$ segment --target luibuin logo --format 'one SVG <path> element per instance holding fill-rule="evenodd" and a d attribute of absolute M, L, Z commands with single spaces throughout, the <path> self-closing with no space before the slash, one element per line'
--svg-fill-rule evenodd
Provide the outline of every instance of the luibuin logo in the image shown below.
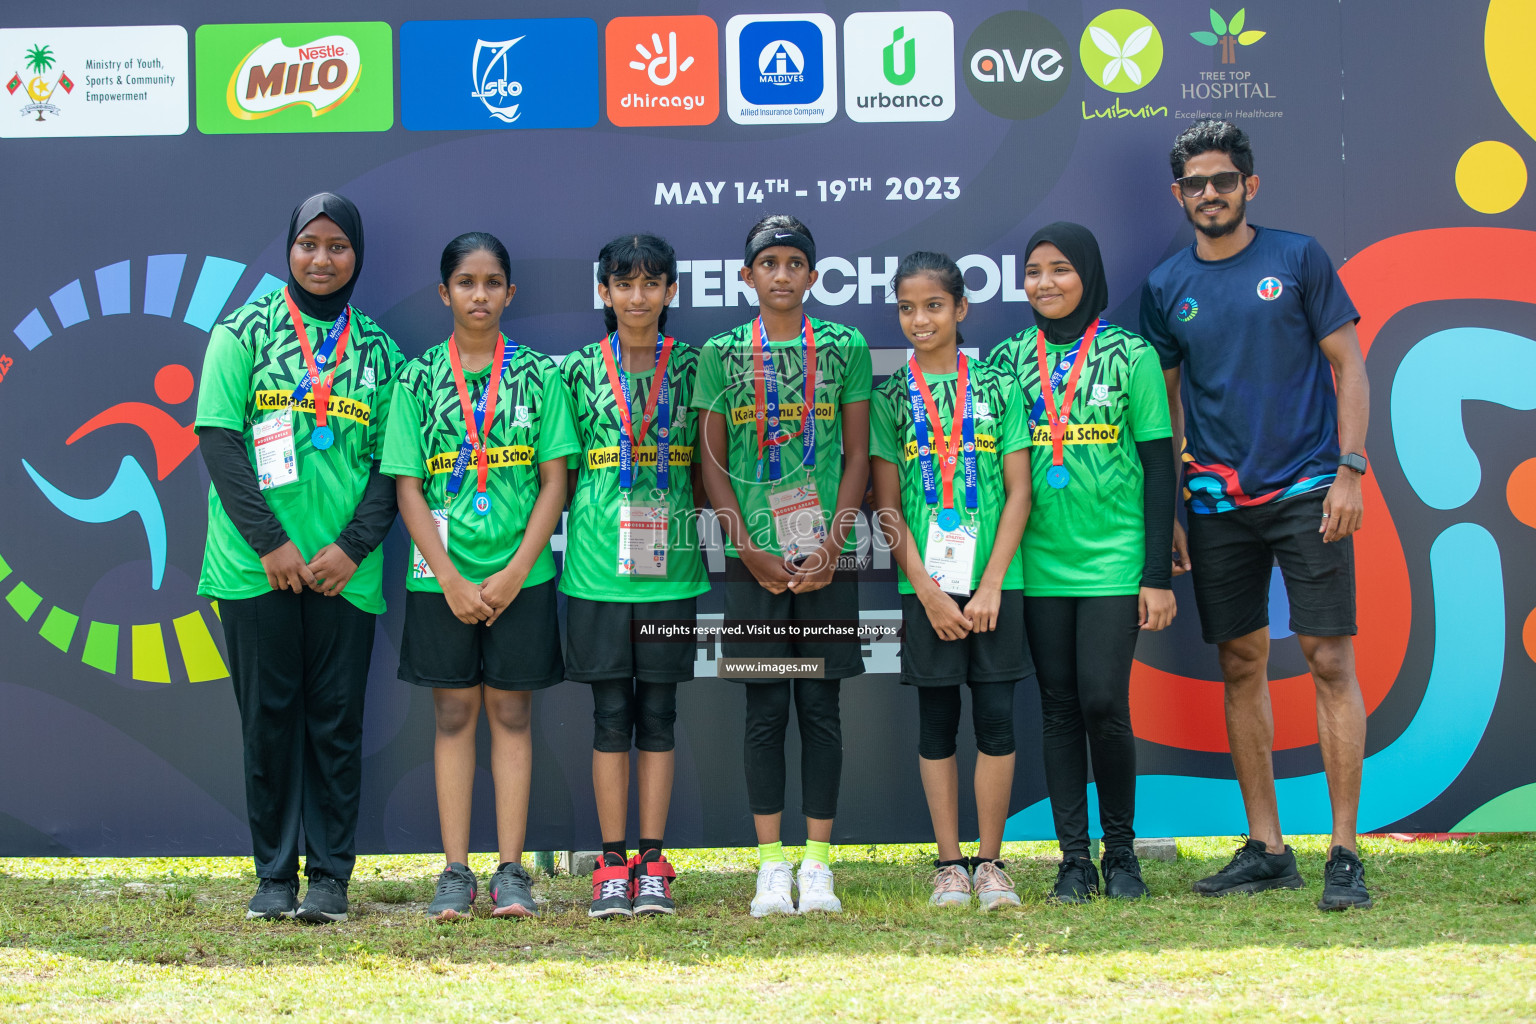
<path fill-rule="evenodd" d="M 290 107 L 308 104 L 312 116 L 319 117 L 346 99 L 356 87 L 361 71 L 360 49 L 350 37 L 330 34 L 301 46 L 287 46 L 280 37 L 269 39 L 253 49 L 235 69 L 229 80 L 227 99 L 229 113 L 243 120 L 265 118 Z"/>
<path fill-rule="evenodd" d="M 521 82 L 513 80 L 507 55 L 514 45 L 526 37 L 519 36 L 510 40 L 495 42 L 477 39 L 472 58 L 472 71 L 474 86 L 473 97 L 481 100 L 491 116 L 507 123 L 516 122 L 519 112 L 519 104 L 516 99 L 523 91 Z"/>
<path fill-rule="evenodd" d="M 1225 19 L 1214 9 L 1209 9 L 1211 31 L 1190 32 L 1193 39 L 1207 46 L 1221 46 L 1221 64 L 1236 64 L 1236 47 L 1252 45 L 1264 37 L 1266 33 L 1260 30 L 1244 30 L 1246 9 L 1241 9 L 1229 19 Z"/>
<path fill-rule="evenodd" d="M 1138 12 L 1127 9 L 1117 9 L 1104 12 L 1088 23 L 1080 42 L 1080 57 L 1085 71 L 1097 85 L 1106 90 L 1119 93 L 1133 92 L 1149 84 L 1159 71 L 1163 57 L 1163 43 L 1155 24 Z"/>
<path fill-rule="evenodd" d="M 51 47 L 44 45 L 34 45 L 25 54 L 24 63 L 33 76 L 24 83 L 19 73 L 14 73 L 6 87 L 9 93 L 14 95 L 17 89 L 25 85 L 26 94 L 33 101 L 20 108 L 23 116 L 35 113 L 37 121 L 44 121 L 44 112 L 56 116 L 61 112 L 51 101 L 57 89 L 62 87 L 67 94 L 72 92 L 75 83 L 61 70 L 57 78 L 50 83 L 45 76 L 54 67 L 55 59 Z"/>
<path fill-rule="evenodd" d="M 898 26 L 893 32 L 891 41 L 883 50 L 883 72 L 886 79 L 890 84 L 897 86 L 905 85 L 911 81 L 916 72 L 916 41 L 908 37 L 904 40 L 906 26 Z M 898 71 L 897 48 L 899 43 L 902 47 L 900 63 L 902 70 Z"/>

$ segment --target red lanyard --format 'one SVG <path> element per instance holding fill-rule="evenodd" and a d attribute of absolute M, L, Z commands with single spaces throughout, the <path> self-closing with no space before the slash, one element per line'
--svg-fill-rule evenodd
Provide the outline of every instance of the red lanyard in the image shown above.
<path fill-rule="evenodd" d="M 499 335 L 491 363 L 492 373 L 482 396 L 484 431 L 477 430 L 475 412 L 470 399 L 459 353 L 454 336 L 450 335 L 448 346 L 452 372 L 466 426 L 466 439 L 476 448 L 477 468 L 477 494 L 486 493 L 489 461 L 485 443 L 494 419 L 498 386 L 502 371 L 506 340 L 504 335 Z"/>
<path fill-rule="evenodd" d="M 315 422 L 317 428 L 326 426 L 329 400 L 333 385 L 335 371 L 343 357 L 350 334 L 351 322 L 350 318 L 336 347 L 334 356 L 324 378 L 320 377 L 313 352 L 307 336 L 307 330 L 302 317 L 288 290 L 284 288 L 284 295 L 307 368 L 315 405 Z"/>
<path fill-rule="evenodd" d="M 940 414 L 915 355 L 909 362 L 914 382 L 922 398 L 929 418 L 933 426 L 933 445 L 939 458 L 942 487 L 942 508 L 954 508 L 953 483 L 958 454 L 961 448 L 962 423 L 968 384 L 968 359 L 964 353 L 958 353 L 957 366 L 957 391 L 950 432 L 947 442 L 943 434 Z"/>
<path fill-rule="evenodd" d="M 765 450 L 770 446 L 782 445 L 790 439 L 788 433 L 779 433 L 777 421 L 773 424 L 776 436 L 770 439 L 765 438 L 766 421 L 769 402 L 765 392 L 766 375 L 770 368 L 762 354 L 769 343 L 766 334 L 766 327 L 759 316 L 752 324 L 753 342 L 754 374 L 758 460 L 762 460 Z M 807 316 L 804 325 L 803 341 L 804 357 L 804 387 L 801 436 L 807 435 L 806 417 L 810 423 L 810 464 L 814 465 L 814 431 L 815 409 L 814 397 L 816 378 L 816 343 L 813 329 Z M 776 399 L 777 385 L 776 378 L 774 391 Z M 779 419 L 775 411 L 774 418 Z"/>
<path fill-rule="evenodd" d="M 1064 459 L 1063 448 L 1066 428 L 1081 371 L 1089 356 L 1090 349 L 1099 325 L 1096 318 L 1086 329 L 1078 354 L 1069 374 L 1059 411 L 1056 403 L 1054 390 L 1051 386 L 1044 332 L 1037 329 L 1037 349 L 1039 373 L 1042 391 L 1046 406 L 1053 449 L 1053 466 L 1062 466 Z"/>
<path fill-rule="evenodd" d="M 606 335 L 600 345 L 604 357 L 607 374 L 620 415 L 622 427 L 631 437 L 633 446 L 638 448 L 647 432 L 662 390 L 661 382 L 666 379 L 666 370 L 674 342 L 673 337 L 665 337 L 655 361 L 655 371 L 652 387 L 638 432 L 633 429 L 631 412 L 611 349 L 608 343 L 609 339 Z"/>

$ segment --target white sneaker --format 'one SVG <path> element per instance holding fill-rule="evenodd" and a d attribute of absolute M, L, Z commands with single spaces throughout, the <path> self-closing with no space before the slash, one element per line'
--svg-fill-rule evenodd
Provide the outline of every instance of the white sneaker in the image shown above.
<path fill-rule="evenodd" d="M 950 864 L 939 868 L 933 879 L 934 890 L 929 900 L 931 905 L 944 907 L 953 906 L 968 907 L 972 897 L 972 878 L 964 866 L 957 864 Z"/>
<path fill-rule="evenodd" d="M 793 875 L 789 863 L 780 861 L 763 864 L 758 871 L 756 893 L 751 903 L 750 912 L 752 917 L 762 917 L 777 913 L 791 914 L 795 912 L 791 894 Z"/>
<path fill-rule="evenodd" d="M 806 860 L 801 865 L 796 879 L 799 891 L 798 913 L 803 913 L 819 911 L 831 913 L 841 913 L 842 904 L 833 891 L 833 876 L 829 866 L 814 861 Z"/>
<path fill-rule="evenodd" d="M 1013 881 L 997 862 L 986 861 L 978 865 L 974 874 L 974 887 L 982 910 L 987 911 L 1007 906 L 1018 906 L 1022 904 L 1015 890 Z"/>

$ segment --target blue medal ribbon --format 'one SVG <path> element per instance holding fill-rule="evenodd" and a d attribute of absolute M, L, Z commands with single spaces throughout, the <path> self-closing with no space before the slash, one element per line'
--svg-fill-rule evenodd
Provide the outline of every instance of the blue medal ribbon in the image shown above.
<path fill-rule="evenodd" d="M 929 436 L 929 417 L 931 412 L 935 430 L 942 430 L 943 425 L 936 405 L 914 357 L 909 361 L 905 376 L 917 447 L 920 472 L 925 501 L 930 506 L 937 506 L 941 501 L 935 472 L 932 442 L 940 440 Z M 979 505 L 978 486 L 978 464 L 975 437 L 974 399 L 965 355 L 961 354 L 957 362 L 957 388 L 963 385 L 963 395 L 957 393 L 956 405 L 961 408 L 961 458 L 965 491 L 965 505 L 973 517 Z M 945 479 L 944 507 L 938 513 L 939 526 L 947 531 L 959 526 L 959 516 L 953 505 L 953 473 L 956 454 L 946 442 L 943 453 L 944 467 L 941 473 Z"/>

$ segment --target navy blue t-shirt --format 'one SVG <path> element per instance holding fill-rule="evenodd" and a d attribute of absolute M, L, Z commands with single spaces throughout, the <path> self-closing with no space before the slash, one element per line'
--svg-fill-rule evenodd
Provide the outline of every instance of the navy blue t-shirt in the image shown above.
<path fill-rule="evenodd" d="M 1164 370 L 1181 366 L 1186 443 L 1185 482 L 1189 510 L 1204 515 L 1282 499 L 1331 485 L 1339 463 L 1336 392 L 1329 362 L 1318 343 L 1327 335 L 1359 317 L 1327 254 L 1314 237 L 1256 226 L 1256 235 L 1240 253 L 1217 262 L 1198 259 L 1193 244 L 1156 267 L 1147 279 L 1142 298 L 1141 333 L 1157 349 Z"/>

